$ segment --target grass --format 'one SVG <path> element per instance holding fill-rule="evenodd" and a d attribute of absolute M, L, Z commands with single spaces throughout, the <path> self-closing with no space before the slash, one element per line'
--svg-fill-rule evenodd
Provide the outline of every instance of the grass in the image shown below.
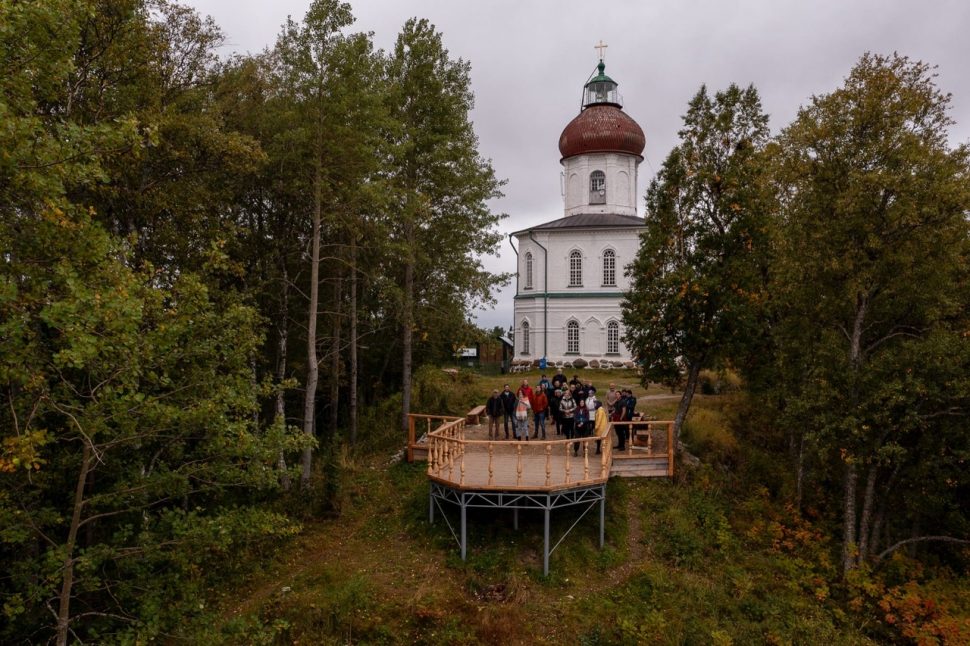
<path fill-rule="evenodd" d="M 186 627 L 182 638 L 192 643 L 310 644 L 734 644 L 873 643 L 858 617 L 830 597 L 827 584 L 838 577 L 829 557 L 833 545 L 774 500 L 764 488 L 749 486 L 719 466 L 682 471 L 677 481 L 612 479 L 607 490 L 606 547 L 599 550 L 597 515 L 591 511 L 550 557 L 551 576 L 542 577 L 542 515 L 520 511 L 520 529 L 514 530 L 511 511 L 473 510 L 469 513 L 469 558 L 461 562 L 455 542 L 439 514 L 435 525 L 428 524 L 428 486 L 423 463 L 386 465 L 386 452 L 362 456 L 344 455 L 341 470 L 342 513 L 337 518 L 308 522 L 304 533 L 281 550 L 281 556 L 233 589 L 214 593 L 218 613 Z M 698 397 L 684 435 L 706 459 L 739 450 L 726 424 L 731 397 Z M 487 393 L 503 378 L 457 375 L 470 399 Z M 670 414 L 678 399 L 651 399 L 655 388 L 639 392 L 642 411 L 660 416 Z M 553 542 L 575 521 L 578 512 L 555 511 L 551 531 Z M 457 397 L 450 375 L 435 372 L 423 377 L 444 383 L 425 391 Z M 609 379 L 633 384 L 636 375 L 613 372 Z M 540 373 L 524 373 L 535 384 Z M 449 511 L 454 526 L 458 510 Z"/>

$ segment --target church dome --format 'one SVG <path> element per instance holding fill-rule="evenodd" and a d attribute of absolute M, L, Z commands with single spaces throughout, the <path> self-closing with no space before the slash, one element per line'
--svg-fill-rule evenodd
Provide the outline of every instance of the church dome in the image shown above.
<path fill-rule="evenodd" d="M 609 152 L 630 154 L 640 157 L 645 146 L 645 137 L 642 130 L 636 122 L 622 111 L 622 103 L 617 90 L 618 83 L 605 74 L 605 65 L 601 58 L 597 68 L 598 74 L 589 80 L 584 87 L 583 107 L 579 115 L 568 124 L 560 136 L 559 147 L 563 159 L 583 154 Z"/>
<path fill-rule="evenodd" d="M 639 125 L 618 107 L 612 104 L 594 104 L 588 106 L 565 127 L 559 139 L 559 148 L 563 159 L 582 154 L 611 152 L 631 154 L 640 157 L 645 147 L 645 136 Z"/>

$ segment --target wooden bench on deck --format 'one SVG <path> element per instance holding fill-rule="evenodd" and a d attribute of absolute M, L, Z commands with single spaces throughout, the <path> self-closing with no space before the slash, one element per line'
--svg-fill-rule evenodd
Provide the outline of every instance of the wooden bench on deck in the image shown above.
<path fill-rule="evenodd" d="M 466 424 L 471 425 L 479 425 L 481 416 L 485 415 L 486 405 L 480 405 L 473 408 L 466 413 Z"/>

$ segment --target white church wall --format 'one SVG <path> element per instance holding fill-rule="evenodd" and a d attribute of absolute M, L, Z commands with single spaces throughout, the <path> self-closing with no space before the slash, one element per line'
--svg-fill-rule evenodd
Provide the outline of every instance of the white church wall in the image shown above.
<path fill-rule="evenodd" d="M 628 362 L 631 358 L 628 350 L 622 342 L 623 328 L 620 298 L 599 298 L 593 297 L 559 298 L 550 297 L 547 302 L 539 295 L 533 298 L 517 299 L 515 307 L 516 360 L 536 361 L 544 356 L 551 362 L 571 361 L 581 358 L 587 361 Z M 567 352 L 567 331 L 570 320 L 579 323 L 580 345 L 578 354 Z M 614 320 L 619 326 L 620 340 L 617 353 L 607 353 L 607 325 Z M 527 353 L 523 352 L 523 322 L 527 323 L 530 336 Z"/>
<path fill-rule="evenodd" d="M 567 181 L 567 188 L 564 198 L 564 212 L 566 216 L 587 213 L 608 213 L 635 216 L 637 212 L 636 205 L 635 186 L 631 186 L 630 177 L 635 177 L 640 158 L 632 155 L 616 153 L 579 155 L 562 160 Z M 606 181 L 605 204 L 590 204 L 589 181 L 591 173 L 598 170 L 604 172 Z"/>
<path fill-rule="evenodd" d="M 624 268 L 634 260 L 639 247 L 639 231 L 636 229 L 601 231 L 590 230 L 538 231 L 534 234 L 539 245 L 529 238 L 528 232 L 518 237 L 518 295 L 541 293 L 547 288 L 551 292 L 558 291 L 611 292 L 622 291 L 629 288 L 629 279 L 624 276 Z M 582 287 L 573 287 L 569 285 L 570 252 L 575 250 L 582 254 Z M 615 252 L 615 285 L 603 284 L 604 252 L 607 248 Z M 526 258 L 530 252 L 533 259 L 533 278 L 531 290 L 526 283 Z M 548 287 L 545 281 L 546 263 L 543 250 L 539 244 L 548 249 Z"/>

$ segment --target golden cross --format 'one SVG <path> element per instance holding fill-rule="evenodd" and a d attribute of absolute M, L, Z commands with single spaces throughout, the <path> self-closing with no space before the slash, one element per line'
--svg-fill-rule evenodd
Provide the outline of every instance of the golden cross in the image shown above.
<path fill-rule="evenodd" d="M 599 51 L 599 56 L 600 60 L 603 60 L 603 50 L 609 46 L 603 42 L 601 38 L 598 44 L 594 46 L 594 49 L 598 49 Z"/>

